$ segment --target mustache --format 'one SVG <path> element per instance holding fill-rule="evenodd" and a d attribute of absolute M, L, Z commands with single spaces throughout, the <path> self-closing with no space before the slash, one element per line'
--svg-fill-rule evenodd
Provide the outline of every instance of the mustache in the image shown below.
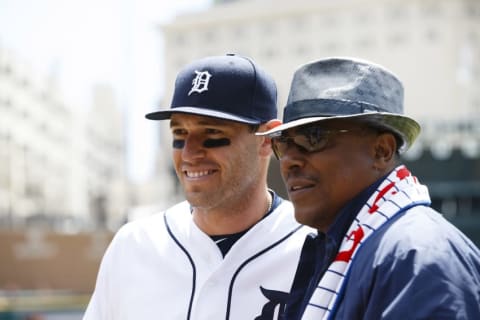
<path fill-rule="evenodd" d="M 283 180 L 286 182 L 292 179 L 310 181 L 315 183 L 319 182 L 319 179 L 316 177 L 306 173 L 298 172 L 298 170 L 289 170 L 285 176 L 282 172 L 282 174 Z"/>

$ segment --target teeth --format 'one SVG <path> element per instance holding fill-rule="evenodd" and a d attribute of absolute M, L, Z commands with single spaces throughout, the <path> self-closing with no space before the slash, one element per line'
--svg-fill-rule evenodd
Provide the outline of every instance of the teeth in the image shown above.
<path fill-rule="evenodd" d="M 187 178 L 188 177 L 193 178 L 196 178 L 208 175 L 211 172 L 207 170 L 203 171 L 186 171 Z"/>
<path fill-rule="evenodd" d="M 294 191 L 301 189 L 301 187 L 299 186 L 293 186 L 291 189 Z"/>

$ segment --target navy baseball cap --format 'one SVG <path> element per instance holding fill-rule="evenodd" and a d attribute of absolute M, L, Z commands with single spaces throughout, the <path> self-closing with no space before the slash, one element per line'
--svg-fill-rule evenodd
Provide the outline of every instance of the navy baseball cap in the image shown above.
<path fill-rule="evenodd" d="M 162 120 L 169 119 L 173 113 L 185 113 L 212 117 L 240 122 L 248 124 L 258 124 L 267 122 L 277 117 L 277 90 L 274 80 L 252 60 L 249 58 L 233 54 L 228 54 L 224 56 L 211 56 L 193 62 L 181 69 L 176 78 L 175 87 L 170 109 L 157 111 L 147 114 L 146 118 L 152 120 Z"/>

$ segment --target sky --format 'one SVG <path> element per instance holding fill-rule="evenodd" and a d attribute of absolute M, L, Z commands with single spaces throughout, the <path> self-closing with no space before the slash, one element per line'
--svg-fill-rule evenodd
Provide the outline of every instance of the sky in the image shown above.
<path fill-rule="evenodd" d="M 156 141 L 154 127 L 145 125 L 144 114 L 155 108 L 162 97 L 164 81 L 162 73 L 163 43 L 158 26 L 169 22 L 182 13 L 207 9 L 213 0 L 4 0 L 0 0 L 0 47 L 5 48 L 12 52 L 23 62 L 27 63 L 35 73 L 46 76 L 55 75 L 66 102 L 76 108 L 91 108 L 92 87 L 96 84 L 109 84 L 114 88 L 119 107 L 126 112 L 127 125 L 128 161 L 128 170 L 132 178 L 137 181 L 146 180 L 153 170 L 152 149 Z"/>

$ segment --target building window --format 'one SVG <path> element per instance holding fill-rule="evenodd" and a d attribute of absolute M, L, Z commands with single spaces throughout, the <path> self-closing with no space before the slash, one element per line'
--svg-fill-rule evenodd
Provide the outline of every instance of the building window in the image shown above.
<path fill-rule="evenodd" d="M 22 108 L 20 111 L 20 114 L 22 118 L 26 120 L 30 118 L 30 114 L 26 108 Z"/>
<path fill-rule="evenodd" d="M 467 37 L 468 41 L 472 42 L 473 43 L 479 43 L 480 38 L 479 35 L 478 30 L 469 30 Z"/>
<path fill-rule="evenodd" d="M 175 64 L 174 62 L 175 70 L 179 70 L 183 68 L 186 64 L 186 59 L 182 58 L 183 57 L 178 57 L 175 62 Z"/>
<path fill-rule="evenodd" d="M 22 78 L 20 79 L 19 80 L 19 84 L 23 89 L 28 88 L 30 84 L 27 78 Z"/>
<path fill-rule="evenodd" d="M 397 22 L 404 21 L 408 19 L 408 7 L 403 3 L 398 5 L 393 5 L 393 6 L 387 9 L 387 21 L 393 21 Z"/>
<path fill-rule="evenodd" d="M 433 0 L 435 1 L 429 1 L 423 4 L 420 10 L 423 17 L 432 18 L 438 18 L 440 17 L 442 13 L 442 9 L 439 3 L 438 4 L 438 0 Z"/>
<path fill-rule="evenodd" d="M 356 42 L 356 46 L 362 49 L 368 49 L 373 47 L 375 43 L 375 41 L 372 36 L 370 36 L 366 35 L 368 36 L 358 37 L 357 36 Z"/>
<path fill-rule="evenodd" d="M 11 75 L 12 73 L 12 67 L 9 65 L 7 64 L 3 66 L 2 71 L 5 75 Z"/>
<path fill-rule="evenodd" d="M 42 91 L 41 93 L 40 91 L 40 100 L 45 101 L 46 101 L 50 100 L 50 96 L 49 95 L 46 91 Z"/>
<path fill-rule="evenodd" d="M 6 108 L 8 108 L 12 106 L 12 100 L 8 97 L 7 96 L 4 100 L 4 103 L 3 103 Z"/>
<path fill-rule="evenodd" d="M 215 41 L 217 37 L 216 32 L 212 30 L 208 30 L 204 32 L 203 39 L 204 37 L 205 42 L 210 43 Z"/>
<path fill-rule="evenodd" d="M 277 55 L 278 51 L 274 48 L 271 47 L 266 49 L 263 52 L 263 57 L 266 59 L 275 59 Z"/>
<path fill-rule="evenodd" d="M 472 110 L 476 113 L 480 112 L 480 96 L 476 97 L 475 97 L 472 102 Z"/>
<path fill-rule="evenodd" d="M 332 40 L 333 41 L 328 41 L 324 43 L 321 44 L 320 49 L 320 50 L 326 54 L 330 54 L 340 50 L 341 46 L 339 43 Z"/>
<path fill-rule="evenodd" d="M 236 39 L 240 39 L 245 37 L 247 32 L 246 33 L 247 29 L 245 26 L 235 26 L 232 30 L 233 38 Z"/>
<path fill-rule="evenodd" d="M 186 42 L 186 37 L 184 33 L 179 33 L 174 36 L 174 40 L 175 46 L 180 47 L 184 46 Z"/>
<path fill-rule="evenodd" d="M 230 49 L 231 52 L 242 56 L 251 57 L 250 49 L 249 51 L 247 48 L 239 47 L 235 47 L 235 46 Z"/>
<path fill-rule="evenodd" d="M 273 23 L 271 22 L 265 22 L 259 26 L 260 30 L 262 33 L 262 34 L 270 36 L 274 34 L 275 32 L 275 28 Z"/>
<path fill-rule="evenodd" d="M 395 33 L 393 33 L 388 36 L 387 41 L 390 44 L 394 46 L 402 45 L 406 43 L 407 41 L 407 37 L 405 33 L 397 32 Z"/>
<path fill-rule="evenodd" d="M 311 50 L 309 46 L 305 44 L 299 44 L 295 46 L 294 45 L 293 51 L 294 49 L 294 55 L 299 57 L 303 57 L 307 55 L 311 52 Z"/>
<path fill-rule="evenodd" d="M 425 37 L 427 41 L 431 43 L 435 43 L 439 41 L 439 33 L 436 29 L 430 28 L 426 30 L 426 32 Z"/>
<path fill-rule="evenodd" d="M 291 28 L 294 32 L 298 32 L 304 30 L 306 27 L 306 17 L 302 16 L 299 16 L 291 18 L 290 22 Z"/>
<path fill-rule="evenodd" d="M 479 3 L 474 1 L 469 1 L 471 2 L 467 4 L 465 8 L 466 10 L 466 16 L 473 19 L 474 20 L 478 20 L 476 19 L 480 18 L 480 7 Z"/>
<path fill-rule="evenodd" d="M 323 28 L 328 28 L 332 29 L 339 26 L 340 22 L 340 20 L 336 17 L 332 15 L 328 15 L 330 16 L 324 16 L 320 17 L 320 20 L 319 20 L 322 27 Z"/>
<path fill-rule="evenodd" d="M 368 12 L 364 12 L 366 11 L 362 12 L 355 13 L 354 20 L 357 25 L 364 25 L 372 23 L 374 19 L 372 15 Z"/>

